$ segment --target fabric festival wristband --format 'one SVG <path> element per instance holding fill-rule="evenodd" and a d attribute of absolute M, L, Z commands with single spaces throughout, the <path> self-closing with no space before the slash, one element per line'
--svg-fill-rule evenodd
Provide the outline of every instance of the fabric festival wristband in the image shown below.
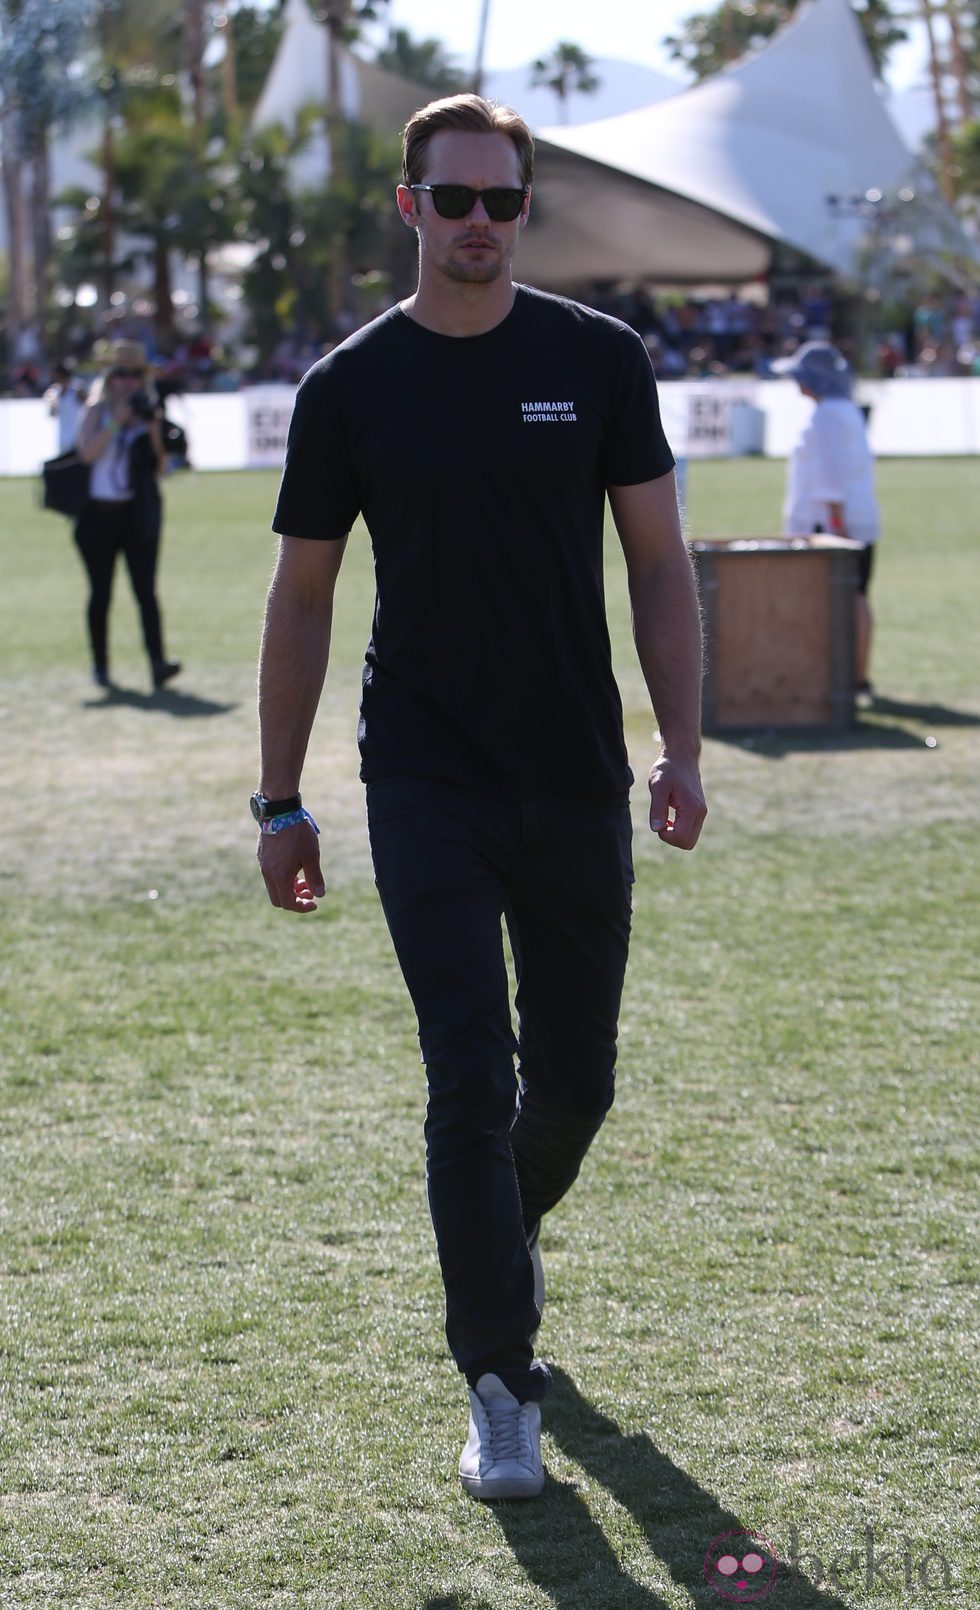
<path fill-rule="evenodd" d="M 304 807 L 272 818 L 260 824 L 260 830 L 263 835 L 275 834 L 305 821 L 309 823 L 318 835 L 320 831 L 318 825 L 310 812 Z"/>

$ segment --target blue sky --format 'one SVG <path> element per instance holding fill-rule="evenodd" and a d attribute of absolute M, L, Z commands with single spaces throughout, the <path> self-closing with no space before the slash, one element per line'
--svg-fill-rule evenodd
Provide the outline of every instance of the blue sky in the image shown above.
<path fill-rule="evenodd" d="M 619 57 L 642 63 L 675 76 L 683 76 L 660 43 L 665 35 L 676 32 L 683 18 L 710 5 L 714 0 L 604 0 L 599 4 L 594 0 L 490 0 L 485 66 L 490 69 L 519 66 L 546 52 L 561 38 L 577 43 L 594 56 Z M 469 65 L 475 57 L 482 0 L 390 0 L 389 17 L 392 25 L 406 27 L 414 36 L 442 38 L 449 53 Z M 895 52 L 889 78 L 892 88 L 902 88 L 922 78 L 922 44 L 917 40 Z"/>

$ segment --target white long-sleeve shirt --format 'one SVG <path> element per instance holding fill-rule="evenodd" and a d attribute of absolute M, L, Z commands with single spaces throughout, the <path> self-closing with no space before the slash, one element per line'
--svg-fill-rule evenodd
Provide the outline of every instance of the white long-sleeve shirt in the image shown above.
<path fill-rule="evenodd" d="M 788 535 L 809 536 L 818 528 L 830 532 L 830 503 L 841 504 L 846 535 L 867 545 L 876 541 L 880 532 L 880 520 L 874 485 L 874 461 L 868 442 L 864 419 L 856 403 L 846 398 L 820 399 L 789 460 L 786 494 L 783 507 L 784 529 Z"/>
<path fill-rule="evenodd" d="M 59 444 L 59 453 L 65 453 L 74 446 L 80 419 L 85 407 L 84 398 L 79 387 L 75 385 L 70 385 L 62 389 L 54 385 L 44 395 L 49 411 L 58 420 Z"/>

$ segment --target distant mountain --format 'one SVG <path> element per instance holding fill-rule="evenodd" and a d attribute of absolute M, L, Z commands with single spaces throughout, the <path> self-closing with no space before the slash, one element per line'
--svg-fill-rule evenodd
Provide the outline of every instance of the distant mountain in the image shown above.
<path fill-rule="evenodd" d="M 570 125 L 588 122 L 630 111 L 663 99 L 687 87 L 684 82 L 645 66 L 618 59 L 599 58 L 593 61 L 593 71 L 600 81 L 598 90 L 590 94 L 573 94 L 566 104 L 567 120 Z M 530 87 L 531 64 L 489 72 L 485 76 L 484 94 L 512 106 L 536 129 L 560 123 L 558 99 L 550 89 Z"/>

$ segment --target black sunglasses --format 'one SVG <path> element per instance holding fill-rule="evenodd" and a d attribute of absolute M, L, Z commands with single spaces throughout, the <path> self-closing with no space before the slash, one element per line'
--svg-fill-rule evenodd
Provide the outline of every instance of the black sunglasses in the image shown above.
<path fill-rule="evenodd" d="M 115 368 L 110 372 L 113 377 L 125 379 L 137 379 L 142 378 L 143 370 L 132 368 Z"/>
<path fill-rule="evenodd" d="M 528 192 L 527 188 L 503 188 L 497 187 L 480 190 L 465 185 L 449 184 L 414 184 L 408 187 L 413 191 L 426 191 L 431 192 L 436 213 L 444 219 L 461 220 L 470 214 L 480 199 L 488 216 L 494 222 L 513 221 L 519 215 Z"/>

